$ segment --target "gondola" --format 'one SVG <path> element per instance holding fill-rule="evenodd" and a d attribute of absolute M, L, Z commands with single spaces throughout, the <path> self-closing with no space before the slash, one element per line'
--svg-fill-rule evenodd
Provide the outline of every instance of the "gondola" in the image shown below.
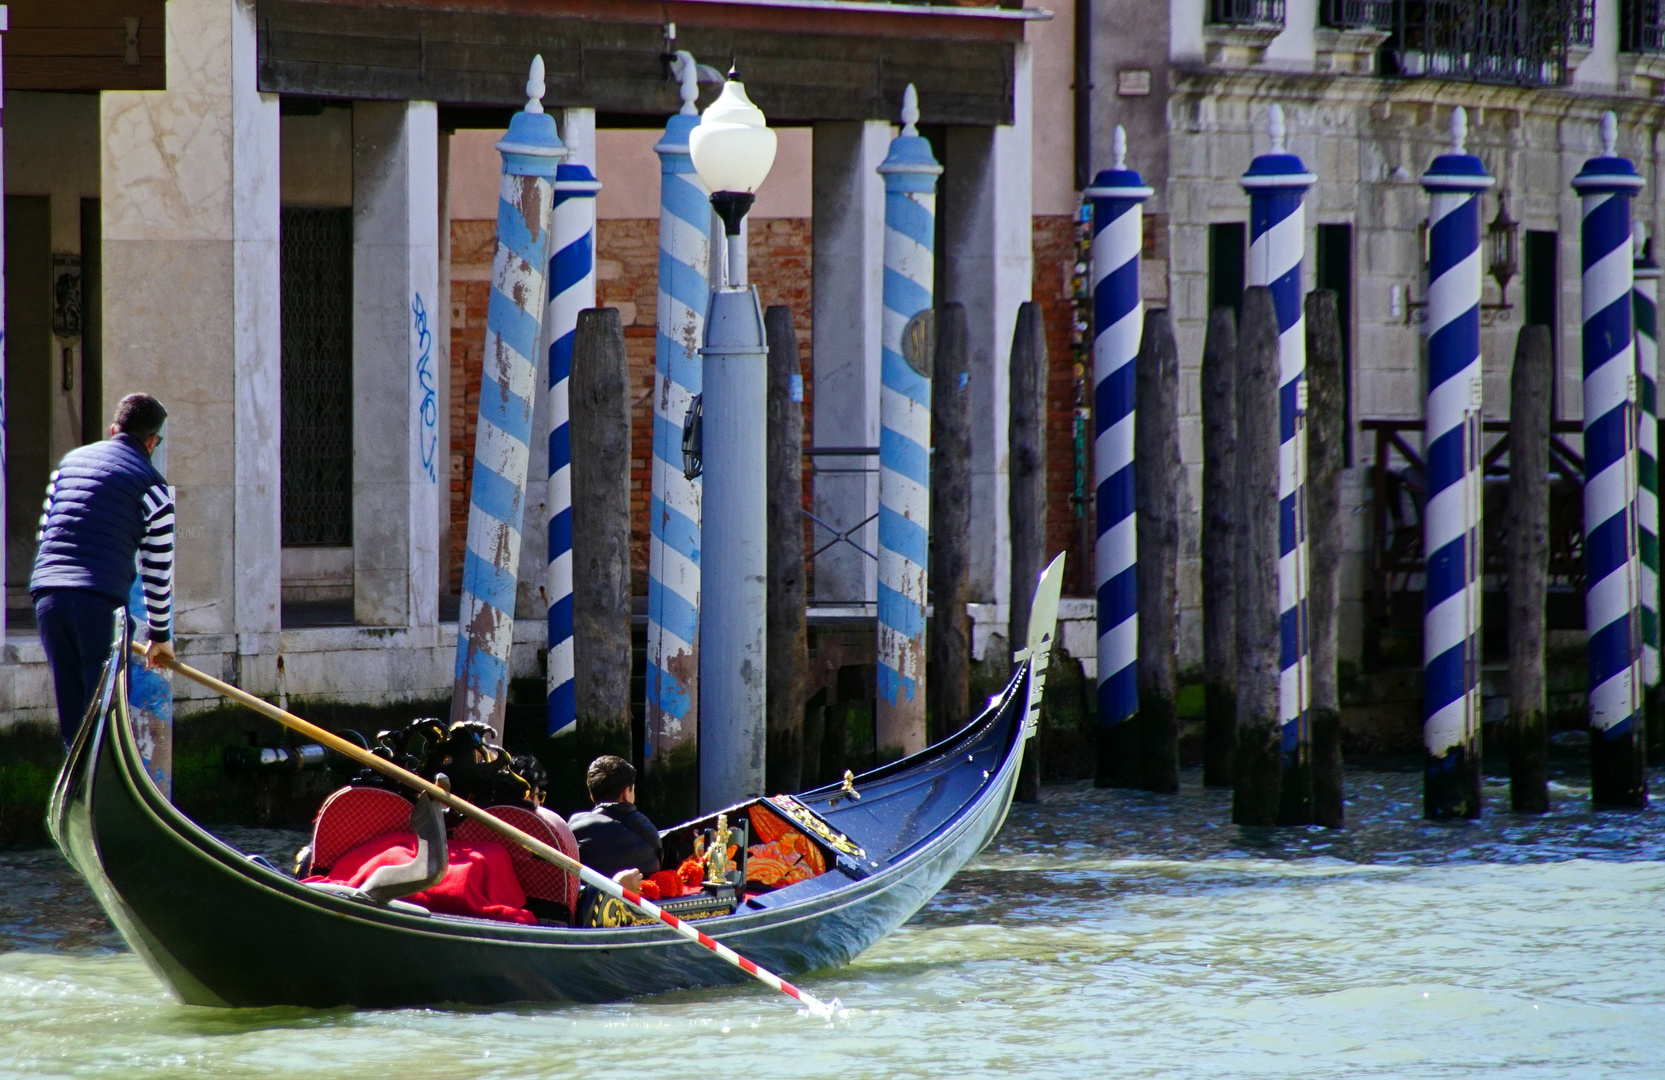
<path fill-rule="evenodd" d="M 220 840 L 176 810 L 148 777 L 128 719 L 124 633 L 55 786 L 48 823 L 57 844 L 87 881 L 126 942 L 185 1003 L 221 1007 L 490 1005 L 513 1002 L 602 1002 L 681 989 L 744 982 L 747 976 L 659 925 L 580 927 L 547 924 L 525 925 L 429 913 L 401 902 L 381 905 L 311 887 Z M 707 934 L 779 974 L 790 975 L 846 964 L 915 913 L 997 833 L 1009 810 L 1025 742 L 1034 729 L 1055 618 L 1057 589 L 1034 605 L 1036 632 L 1003 693 L 961 731 L 913 756 L 781 802 L 831 844 L 825 873 L 738 903 L 734 911 L 698 923 Z M 712 814 L 665 833 L 714 822 Z"/>

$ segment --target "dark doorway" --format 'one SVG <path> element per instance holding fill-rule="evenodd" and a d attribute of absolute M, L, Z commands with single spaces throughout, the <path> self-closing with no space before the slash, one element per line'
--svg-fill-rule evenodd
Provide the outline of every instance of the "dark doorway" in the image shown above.
<path fill-rule="evenodd" d="M 1523 278 L 1523 325 L 1543 325 L 1549 327 L 1555 376 L 1551 383 L 1551 416 L 1560 419 L 1558 403 L 1560 381 L 1558 323 L 1559 281 L 1558 270 L 1558 232 L 1552 231 L 1528 230 L 1525 236 Z"/>
<path fill-rule="evenodd" d="M 1341 325 L 1344 463 L 1348 468 L 1354 464 L 1354 446 L 1351 353 L 1353 328 L 1352 317 L 1353 285 L 1352 254 L 1352 227 L 1350 223 L 1321 224 L 1317 227 L 1316 274 L 1316 288 L 1335 290 L 1338 298 L 1339 321 Z"/>
<path fill-rule="evenodd" d="M 1217 306 L 1229 306 L 1240 318 L 1242 298 L 1246 279 L 1246 225 L 1242 222 L 1215 223 L 1209 226 L 1208 253 L 1208 306 L 1210 313 Z"/>
<path fill-rule="evenodd" d="M 7 546 L 5 569 L 8 596 L 26 592 L 35 548 L 34 540 L 50 468 L 53 282 L 50 201 L 47 196 L 7 195 L 5 199 L 5 372 L 6 418 L 5 442 Z"/>
<path fill-rule="evenodd" d="M 81 439 L 83 444 L 102 440 L 107 421 L 102 404 L 101 205 L 99 198 L 82 198 L 80 205 L 80 222 L 82 273 L 82 373 L 81 392 L 82 414 Z"/>

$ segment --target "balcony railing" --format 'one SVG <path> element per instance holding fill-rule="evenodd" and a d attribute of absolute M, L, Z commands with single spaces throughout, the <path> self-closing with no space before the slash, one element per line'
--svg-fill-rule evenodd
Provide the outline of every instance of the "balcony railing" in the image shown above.
<path fill-rule="evenodd" d="M 1559 85 L 1568 77 L 1568 49 L 1591 44 L 1594 0 L 1397 0 L 1392 27 L 1394 35 L 1386 47 L 1386 72 L 1404 77 L 1425 76 L 1470 81 L 1531 86 Z"/>
<path fill-rule="evenodd" d="M 1261 27 L 1271 26 L 1282 27 L 1285 23 L 1285 0 L 1210 0 L 1209 22 L 1223 25 Z"/>
<path fill-rule="evenodd" d="M 1321 22 L 1326 28 L 1357 30 L 1392 30 L 1394 23 L 1395 0 L 1324 0 L 1321 10 Z"/>
<path fill-rule="evenodd" d="M 1621 49 L 1628 52 L 1645 53 L 1665 53 L 1665 0 L 1623 0 L 1621 7 Z"/>

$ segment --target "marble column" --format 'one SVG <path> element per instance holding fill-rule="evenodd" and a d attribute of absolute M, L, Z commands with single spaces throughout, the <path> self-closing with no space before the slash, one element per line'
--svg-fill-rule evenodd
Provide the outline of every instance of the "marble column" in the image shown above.
<path fill-rule="evenodd" d="M 876 170 L 886 157 L 890 141 L 889 121 L 817 122 L 813 142 L 813 334 L 814 442 L 819 447 L 878 447 L 881 351 L 885 184 Z M 813 481 L 815 515 L 830 528 L 814 528 L 814 547 L 819 548 L 833 540 L 833 529 L 849 533 L 852 543 L 833 543 L 815 561 L 815 599 L 824 602 L 872 601 L 876 595 L 878 484 L 875 457 L 819 457 Z"/>
<path fill-rule="evenodd" d="M 178 489 L 176 628 L 181 633 L 236 633 L 238 654 L 275 653 L 280 597 L 279 98 L 258 92 L 255 8 L 245 0 L 170 0 L 166 23 L 167 91 L 105 91 L 101 96 L 101 170 L 103 243 L 104 412 L 129 391 L 156 392 L 169 409 L 170 480 Z M 273 669 L 242 667 L 242 685 L 257 692 L 276 682 Z"/>
<path fill-rule="evenodd" d="M 427 626 L 437 622 L 438 542 L 437 505 L 448 458 L 440 441 L 439 387 L 443 359 L 438 339 L 443 299 L 439 290 L 437 106 L 432 102 L 360 102 L 353 105 L 353 543 L 355 622 L 366 625 Z"/>

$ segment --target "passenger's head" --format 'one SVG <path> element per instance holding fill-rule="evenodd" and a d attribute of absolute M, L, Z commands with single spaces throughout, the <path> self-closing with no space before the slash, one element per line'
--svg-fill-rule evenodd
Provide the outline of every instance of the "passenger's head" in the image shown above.
<path fill-rule="evenodd" d="M 151 447 L 149 440 L 158 435 L 168 415 L 166 410 L 158 400 L 146 393 L 134 393 L 126 396 L 119 402 L 114 415 L 111 434 L 124 433 L 147 444 L 147 448 Z"/>
<path fill-rule="evenodd" d="M 636 773 L 632 765 L 623 758 L 613 755 L 603 755 L 592 762 L 586 774 L 586 780 L 591 799 L 598 803 L 621 801 L 625 793 L 635 787 Z"/>
<path fill-rule="evenodd" d="M 534 755 L 516 755 L 512 760 L 512 770 L 528 783 L 530 790 L 530 798 L 533 803 L 540 805 L 544 804 L 547 787 L 547 773 L 539 760 Z"/>

